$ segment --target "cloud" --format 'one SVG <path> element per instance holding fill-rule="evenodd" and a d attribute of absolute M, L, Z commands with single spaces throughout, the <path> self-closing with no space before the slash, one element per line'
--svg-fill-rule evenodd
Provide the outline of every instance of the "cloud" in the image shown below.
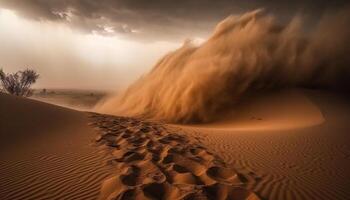
<path fill-rule="evenodd" d="M 261 0 L 236 2 L 231 0 L 214 1 L 210 0 L 107 0 L 33 0 L 0 0 L 0 7 L 10 9 L 15 11 L 20 15 L 36 20 L 47 21 L 52 21 L 66 24 L 83 32 L 92 32 L 104 35 L 112 35 L 117 34 L 140 39 L 149 40 L 160 40 L 179 39 L 183 40 L 184 37 L 189 37 L 205 35 L 215 24 L 223 18 L 233 13 L 240 13 L 252 9 L 260 7 L 266 7 L 281 13 L 295 12 L 299 9 L 316 11 L 314 12 L 335 7 L 340 7 L 345 4 L 345 0 L 331 1 L 320 1 L 315 4 L 310 0 L 302 1 L 298 0 L 288 4 L 283 2 L 274 0 L 272 1 Z"/>
<path fill-rule="evenodd" d="M 134 80 L 151 67 L 158 57 L 178 46 L 180 44 L 167 42 L 153 42 L 143 43 L 123 39 L 116 37 L 104 37 L 100 35 L 92 34 L 83 34 L 72 30 L 63 24 L 47 23 L 42 23 L 37 21 L 27 20 L 17 16 L 12 11 L 0 9 L 0 67 L 6 72 L 13 72 L 27 68 L 35 69 L 40 74 L 40 78 L 34 87 L 57 88 L 109 89 L 118 89 Z"/>

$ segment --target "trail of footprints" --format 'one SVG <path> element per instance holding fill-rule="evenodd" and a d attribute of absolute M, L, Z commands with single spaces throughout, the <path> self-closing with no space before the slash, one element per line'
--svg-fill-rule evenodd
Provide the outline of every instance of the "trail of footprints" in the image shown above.
<path fill-rule="evenodd" d="M 232 199 L 236 200 L 247 199 L 259 199 L 255 194 L 245 189 L 237 173 L 232 169 L 227 167 L 221 159 L 209 152 L 195 140 L 184 135 L 172 132 L 164 126 L 160 124 L 152 122 L 147 122 L 131 118 L 109 116 L 107 115 L 91 114 L 91 125 L 98 128 L 99 134 L 96 138 L 96 142 L 102 145 L 106 145 L 111 149 L 114 159 L 110 162 L 116 167 L 115 175 L 104 182 L 102 186 L 100 199 L 220 199 Z"/>

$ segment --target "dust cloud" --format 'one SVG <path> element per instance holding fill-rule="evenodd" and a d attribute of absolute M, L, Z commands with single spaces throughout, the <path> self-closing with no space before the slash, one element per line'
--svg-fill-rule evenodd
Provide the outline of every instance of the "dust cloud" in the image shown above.
<path fill-rule="evenodd" d="M 136 116 L 176 123 L 208 122 L 215 119 L 222 111 L 234 109 L 234 105 L 246 94 L 257 91 L 262 91 L 275 88 L 300 86 L 305 87 L 323 87 L 333 89 L 346 89 L 350 75 L 350 55 L 350 14 L 349 9 L 330 14 L 324 15 L 317 25 L 311 29 L 303 24 L 302 16 L 296 16 L 285 25 L 279 24 L 276 16 L 266 14 L 264 10 L 260 9 L 238 16 L 229 16 L 217 25 L 211 37 L 201 45 L 196 45 L 189 41 L 185 42 L 181 48 L 167 54 L 155 65 L 153 69 L 127 88 L 123 93 L 107 99 L 95 108 L 100 112 L 128 116 Z"/>

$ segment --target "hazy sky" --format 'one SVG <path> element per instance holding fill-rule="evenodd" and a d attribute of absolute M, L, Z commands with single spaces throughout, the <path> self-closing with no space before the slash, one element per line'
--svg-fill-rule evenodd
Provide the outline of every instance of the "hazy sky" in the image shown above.
<path fill-rule="evenodd" d="M 167 52 L 180 46 L 186 38 L 195 38 L 204 39 L 209 34 L 216 23 L 230 14 L 237 14 L 257 8 L 264 7 L 280 16 L 282 20 L 298 12 L 306 13 L 311 18 L 317 18 L 323 11 L 343 6 L 346 1 L 308 1 L 297 0 L 292 3 L 285 3 L 276 0 L 270 1 L 265 0 L 245 1 L 224 0 L 220 1 L 206 0 L 70 0 L 0 0 L 0 68 L 10 72 L 28 67 L 36 69 L 42 75 L 36 87 L 112 89 L 127 84 L 149 70 L 158 59 Z"/>
<path fill-rule="evenodd" d="M 58 88 L 75 88 L 112 89 L 126 84 L 133 80 L 152 67 L 153 63 L 157 60 L 159 56 L 178 46 L 178 44 L 173 42 L 156 41 L 147 43 L 142 43 L 120 38 L 116 36 L 105 37 L 101 35 L 82 33 L 77 31 L 62 24 L 58 24 L 53 22 L 48 22 L 27 20 L 18 16 L 12 11 L 0 9 L 0 67 L 7 72 L 11 72 L 26 68 L 32 68 L 37 70 L 41 76 L 35 87 Z"/>

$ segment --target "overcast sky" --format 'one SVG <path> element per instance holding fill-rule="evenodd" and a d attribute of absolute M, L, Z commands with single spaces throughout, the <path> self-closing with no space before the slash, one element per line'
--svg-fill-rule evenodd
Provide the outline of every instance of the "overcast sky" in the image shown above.
<path fill-rule="evenodd" d="M 36 87 L 111 89 L 119 87 L 127 84 L 150 69 L 160 56 L 171 50 L 178 47 L 186 38 L 205 39 L 212 30 L 216 23 L 231 14 L 238 14 L 262 7 L 279 16 L 282 21 L 292 16 L 296 13 L 302 13 L 311 19 L 317 19 L 324 11 L 336 9 L 345 5 L 347 1 L 324 1 L 299 0 L 286 2 L 274 0 L 270 1 L 266 0 L 244 1 L 228 0 L 106 0 L 0 0 L 0 68 L 10 72 L 28 67 L 36 69 L 42 76 Z"/>

